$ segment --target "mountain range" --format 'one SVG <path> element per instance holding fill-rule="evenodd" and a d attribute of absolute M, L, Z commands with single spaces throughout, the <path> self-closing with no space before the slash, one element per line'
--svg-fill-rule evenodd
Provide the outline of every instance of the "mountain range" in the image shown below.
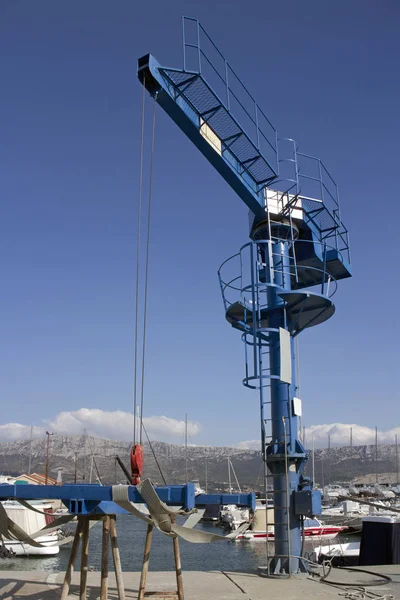
<path fill-rule="evenodd" d="M 186 481 L 186 470 L 188 481 L 199 480 L 203 488 L 207 482 L 209 490 L 228 489 L 228 457 L 232 465 L 231 475 L 232 487 L 237 488 L 235 476 L 243 489 L 262 489 L 262 461 L 259 451 L 225 447 L 188 446 L 186 453 L 184 446 L 154 441 L 151 449 L 148 443 L 144 444 L 145 463 L 144 476 L 150 477 L 156 484 L 163 484 L 160 468 L 167 483 L 182 483 Z M 49 475 L 56 478 L 57 470 L 62 469 L 63 482 L 73 482 L 76 473 L 76 481 L 97 482 L 97 472 L 103 483 L 126 483 L 126 478 L 114 459 L 118 456 L 129 469 L 129 454 L 131 443 L 82 435 L 56 435 L 50 438 L 49 455 Z M 398 473 L 398 459 L 395 445 L 379 445 L 377 453 L 375 446 L 347 446 L 316 450 L 314 459 L 316 480 L 319 485 L 340 481 L 345 482 L 372 474 Z M 0 442 L 0 472 L 4 474 L 13 474 L 28 473 L 30 464 L 31 472 L 44 473 L 46 462 L 46 439 L 26 439 L 12 442 Z M 309 460 L 304 473 L 311 475 L 312 460 Z"/>

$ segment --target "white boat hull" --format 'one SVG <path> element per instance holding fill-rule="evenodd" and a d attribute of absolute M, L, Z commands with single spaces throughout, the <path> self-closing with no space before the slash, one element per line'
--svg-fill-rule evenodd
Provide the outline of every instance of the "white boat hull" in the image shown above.
<path fill-rule="evenodd" d="M 348 542 L 350 543 L 337 544 L 315 547 L 310 559 L 316 562 L 320 562 L 324 560 L 332 560 L 333 564 L 336 562 L 340 565 L 340 559 L 344 559 L 348 562 L 352 561 L 356 564 L 358 561 L 360 550 L 360 542 Z"/>
<path fill-rule="evenodd" d="M 305 539 L 334 539 L 345 528 L 341 527 L 322 526 L 320 527 L 305 528 L 304 535 Z M 248 531 L 235 537 L 235 541 L 265 541 L 267 537 L 266 531 Z M 272 543 L 274 540 L 274 532 L 268 532 L 268 538 Z"/>
<path fill-rule="evenodd" d="M 41 536 L 35 540 L 42 545 L 40 547 L 34 547 L 16 540 L 6 540 L 4 546 L 16 556 L 20 557 L 37 556 L 54 556 L 58 554 L 60 550 L 57 535 L 49 535 L 45 536 Z"/>

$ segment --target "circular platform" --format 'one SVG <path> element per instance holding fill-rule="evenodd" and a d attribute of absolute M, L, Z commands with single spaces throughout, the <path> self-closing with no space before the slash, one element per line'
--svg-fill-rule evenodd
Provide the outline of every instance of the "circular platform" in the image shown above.
<path fill-rule="evenodd" d="M 308 292 L 296 291 L 282 291 L 277 294 L 284 300 L 288 322 L 288 329 L 293 333 L 297 333 L 306 328 L 315 326 L 324 322 L 330 318 L 335 312 L 335 307 L 332 301 L 328 298 L 324 296 Z M 235 302 L 230 306 L 226 312 L 226 318 L 230 324 L 239 329 L 250 333 L 253 326 L 253 311 L 250 305 L 245 305 L 241 302 Z M 268 328 L 271 314 L 278 310 L 282 310 L 282 307 L 272 309 L 268 308 L 262 308 L 260 312 L 260 322 L 257 327 L 264 328 Z"/>

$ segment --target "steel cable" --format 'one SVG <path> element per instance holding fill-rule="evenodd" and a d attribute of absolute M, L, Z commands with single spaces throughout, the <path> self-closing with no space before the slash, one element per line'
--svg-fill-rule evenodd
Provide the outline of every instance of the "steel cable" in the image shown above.
<path fill-rule="evenodd" d="M 144 141 L 145 119 L 145 81 L 143 81 L 142 106 L 141 136 L 140 157 L 139 180 L 138 212 L 137 235 L 137 249 L 136 272 L 135 301 L 135 319 L 134 364 L 134 395 L 133 410 L 134 414 L 133 433 L 133 443 L 136 444 L 136 426 L 137 404 L 137 361 L 138 339 L 139 305 L 139 284 L 140 262 L 140 249 L 141 227 L 141 215 L 143 188 L 143 173 Z"/>
<path fill-rule="evenodd" d="M 142 444 L 143 422 L 144 387 L 145 375 L 146 331 L 147 333 L 147 309 L 148 287 L 149 259 L 150 234 L 151 224 L 151 213 L 152 195 L 153 181 L 152 183 L 154 154 L 155 136 L 156 109 L 157 101 L 157 92 L 154 98 L 152 125 L 151 152 L 150 158 L 149 175 L 148 211 L 147 212 L 147 237 L 146 244 L 145 267 L 144 301 L 143 318 L 143 330 L 142 353 L 141 389 L 140 406 L 140 428 L 139 443 Z"/>

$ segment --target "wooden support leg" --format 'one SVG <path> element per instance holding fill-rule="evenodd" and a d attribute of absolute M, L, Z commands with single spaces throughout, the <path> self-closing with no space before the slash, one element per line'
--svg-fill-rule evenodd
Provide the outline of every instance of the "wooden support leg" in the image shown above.
<path fill-rule="evenodd" d="M 110 517 L 106 516 L 103 521 L 102 542 L 102 548 L 101 571 L 101 583 L 100 600 L 107 600 L 108 592 L 108 558 L 109 550 L 110 528 Z"/>
<path fill-rule="evenodd" d="M 78 519 L 78 523 L 71 550 L 66 571 L 63 583 L 61 596 L 61 600 L 66 600 L 68 596 L 69 592 L 72 575 L 77 554 L 79 546 L 80 539 L 80 535 L 82 530 L 82 523 L 81 519 Z"/>
<path fill-rule="evenodd" d="M 119 550 L 118 545 L 116 525 L 116 516 L 111 514 L 110 519 L 110 530 L 111 546 L 114 565 L 115 574 L 118 592 L 119 600 L 125 600 L 125 593 L 122 575 L 122 571 Z"/>
<path fill-rule="evenodd" d="M 89 517 L 79 517 L 83 520 L 82 535 L 81 558 L 80 590 L 80 600 L 87 600 L 87 585 L 88 563 L 88 556 L 89 534 Z"/>
<path fill-rule="evenodd" d="M 152 541 L 153 529 L 153 525 L 148 523 L 144 552 L 142 569 L 140 583 L 139 587 L 138 600 L 142 600 L 144 599 L 147 577 L 149 567 L 150 553 Z"/>
<path fill-rule="evenodd" d="M 173 539 L 173 544 L 175 565 L 177 584 L 178 600 L 184 600 L 184 596 L 183 583 L 181 563 L 180 553 L 179 540 L 176 535 Z M 171 520 L 176 521 L 176 517 L 172 517 Z"/>

